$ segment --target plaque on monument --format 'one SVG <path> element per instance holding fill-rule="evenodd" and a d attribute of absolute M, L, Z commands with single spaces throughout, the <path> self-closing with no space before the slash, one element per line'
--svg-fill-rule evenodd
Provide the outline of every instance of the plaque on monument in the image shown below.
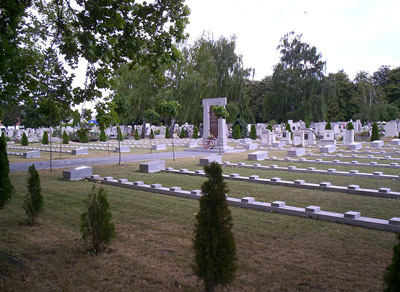
<path fill-rule="evenodd" d="M 214 136 L 216 138 L 218 138 L 218 119 L 214 112 L 213 111 L 211 106 L 210 109 L 210 134 Z"/>

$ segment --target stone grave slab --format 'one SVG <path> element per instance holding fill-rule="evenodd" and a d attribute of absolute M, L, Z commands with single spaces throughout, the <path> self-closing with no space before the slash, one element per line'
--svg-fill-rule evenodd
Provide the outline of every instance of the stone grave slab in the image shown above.
<path fill-rule="evenodd" d="M 166 144 L 154 144 L 156 145 L 151 145 L 151 149 L 154 150 L 166 150 L 167 148 L 166 149 Z"/>
<path fill-rule="evenodd" d="M 88 148 L 79 148 L 75 149 L 72 149 L 71 154 L 74 155 L 84 155 L 89 154 L 88 152 Z"/>
<path fill-rule="evenodd" d="M 32 151 L 30 151 L 23 153 L 23 158 L 29 159 L 30 158 L 37 158 L 41 157 L 40 155 L 40 151 L 36 150 Z"/>
<path fill-rule="evenodd" d="M 356 142 L 352 143 L 349 143 L 347 146 L 348 149 L 351 150 L 358 150 L 362 148 L 362 143 Z"/>
<path fill-rule="evenodd" d="M 163 160 L 155 160 L 153 161 L 147 161 L 149 162 L 140 163 L 139 168 L 140 171 L 142 172 L 149 173 L 158 172 L 162 170 L 165 170 L 165 161 Z"/>
<path fill-rule="evenodd" d="M 199 159 L 199 165 L 208 165 L 212 162 L 216 162 L 220 164 L 222 164 L 222 156 L 220 155 L 212 155 L 214 156 L 210 156 L 204 157 Z"/>
<path fill-rule="evenodd" d="M 248 160 L 258 161 L 267 159 L 268 157 L 268 152 L 266 151 L 255 151 L 257 152 L 249 153 L 248 156 Z"/>
<path fill-rule="evenodd" d="M 322 146 L 318 149 L 320 149 L 320 153 L 332 153 L 336 151 L 336 145 L 324 145 L 326 146 Z"/>
<path fill-rule="evenodd" d="M 304 155 L 305 153 L 305 148 L 293 148 L 287 151 L 287 156 L 292 157 L 299 157 Z"/>
<path fill-rule="evenodd" d="M 83 180 L 84 178 L 92 175 L 92 167 L 88 166 L 82 166 L 67 170 L 63 170 L 63 180 L 72 181 Z"/>
<path fill-rule="evenodd" d="M 130 146 L 128 145 L 121 145 L 120 147 L 116 147 L 114 150 L 114 152 L 119 152 L 119 149 L 121 153 L 124 153 L 132 151 L 130 150 Z"/>

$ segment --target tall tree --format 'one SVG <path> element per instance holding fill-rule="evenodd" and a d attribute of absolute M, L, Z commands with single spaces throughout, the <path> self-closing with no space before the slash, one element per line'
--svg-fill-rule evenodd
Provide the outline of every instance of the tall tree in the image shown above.
<path fill-rule="evenodd" d="M 281 40 L 277 48 L 280 52 L 281 56 L 280 61 L 275 67 L 272 79 L 272 87 L 264 102 L 266 107 L 274 108 L 275 112 L 274 119 L 282 121 L 290 119 L 297 120 L 301 119 L 306 120 L 324 120 L 326 116 L 326 100 L 325 96 L 332 94 L 324 76 L 326 62 L 322 61 L 322 55 L 318 53 L 316 48 L 312 47 L 308 44 L 301 41 L 302 35 L 296 35 L 293 31 L 285 35 Z"/>
<path fill-rule="evenodd" d="M 260 123 L 265 120 L 269 120 L 271 115 L 273 115 L 273 109 L 269 108 L 263 108 L 263 101 L 267 93 L 271 90 L 272 84 L 272 80 L 271 76 L 267 76 L 260 81 L 248 80 L 246 90 L 249 97 L 249 107 L 252 112 L 256 122 Z"/>
<path fill-rule="evenodd" d="M 14 192 L 14 188 L 9 177 L 9 173 L 10 171 L 9 167 L 9 163 L 7 155 L 7 151 L 6 146 L 7 148 L 4 132 L 0 138 L 0 210 L 2 209 L 11 198 L 11 197 Z"/>
<path fill-rule="evenodd" d="M 194 267 L 196 275 L 204 281 L 206 291 L 213 291 L 219 285 L 224 286 L 232 282 L 235 277 L 236 265 L 236 249 L 235 240 L 232 231 L 233 224 L 231 214 L 226 199 L 226 194 L 229 191 L 222 175 L 222 168 L 218 163 L 214 162 L 207 166 L 203 166 L 208 179 L 203 183 L 201 188 L 203 195 L 200 199 L 200 206 L 199 211 L 196 216 L 196 221 L 194 233 L 193 245 L 195 253 L 195 265 Z"/>

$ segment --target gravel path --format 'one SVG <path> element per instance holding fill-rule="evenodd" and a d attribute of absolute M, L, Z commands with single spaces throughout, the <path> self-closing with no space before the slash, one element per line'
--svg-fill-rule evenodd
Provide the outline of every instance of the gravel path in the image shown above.
<path fill-rule="evenodd" d="M 76 167 L 84 165 L 92 165 L 111 164 L 118 163 L 118 156 L 112 156 L 108 157 L 85 158 L 77 159 L 52 160 L 52 168 Z M 121 162 L 128 162 L 143 161 L 163 159 L 173 159 L 173 152 L 159 152 L 157 153 L 140 154 L 132 155 L 125 155 L 121 156 Z M 10 171 L 12 172 L 27 171 L 30 165 L 34 164 L 37 170 L 50 169 L 50 161 L 37 161 L 39 162 L 10 163 Z M 204 152 L 178 151 L 174 153 L 176 158 L 203 156 L 210 155 L 210 153 Z"/>

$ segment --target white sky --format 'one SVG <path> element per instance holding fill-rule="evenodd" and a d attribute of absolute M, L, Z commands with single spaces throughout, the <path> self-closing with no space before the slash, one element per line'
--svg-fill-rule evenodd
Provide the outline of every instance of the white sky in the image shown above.
<path fill-rule="evenodd" d="M 353 79 L 356 73 L 363 70 L 373 74 L 381 65 L 390 65 L 392 69 L 400 66 L 400 0 L 337 0 L 333 1 L 319 0 L 186 0 L 186 4 L 191 8 L 190 22 L 186 30 L 190 35 L 190 40 L 194 40 L 200 37 L 204 31 L 212 33 L 215 39 L 222 35 L 227 38 L 233 35 L 237 35 L 236 48 L 236 53 L 242 55 L 245 68 L 251 67 L 255 69 L 255 79 L 259 80 L 273 73 L 273 66 L 279 62 L 279 54 L 276 48 L 279 44 L 280 39 L 288 32 L 293 31 L 297 34 L 303 34 L 302 41 L 316 47 L 318 52 L 322 53 L 322 59 L 327 61 L 327 73 L 335 73 L 342 69 Z"/>

